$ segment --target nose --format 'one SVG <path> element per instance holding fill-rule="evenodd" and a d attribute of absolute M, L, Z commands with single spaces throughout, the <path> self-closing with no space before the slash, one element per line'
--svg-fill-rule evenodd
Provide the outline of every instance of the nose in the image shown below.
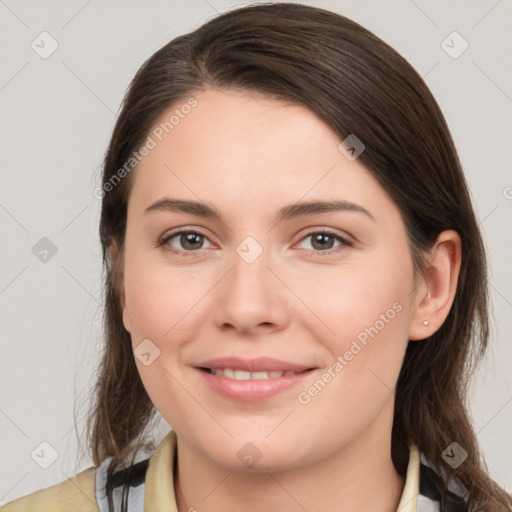
<path fill-rule="evenodd" d="M 233 264 L 231 269 L 217 287 L 216 306 L 214 318 L 216 324 L 222 330 L 232 330 L 246 335 L 272 332 L 286 328 L 290 320 L 291 293 L 283 282 L 269 260 L 267 251 L 263 251 L 254 261 L 245 258 L 242 252 L 233 254 Z"/>

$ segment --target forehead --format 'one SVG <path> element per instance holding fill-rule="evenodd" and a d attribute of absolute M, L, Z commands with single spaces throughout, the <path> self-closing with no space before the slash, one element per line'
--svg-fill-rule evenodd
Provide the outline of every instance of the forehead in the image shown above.
<path fill-rule="evenodd" d="M 375 202 L 377 195 L 386 195 L 368 170 L 358 160 L 350 161 L 339 151 L 340 137 L 312 111 L 304 106 L 238 90 L 208 90 L 191 94 L 196 102 L 194 107 L 180 110 L 180 106 L 190 103 L 189 98 L 177 103 L 160 117 L 150 135 L 156 144 L 136 168 L 130 202 L 135 201 L 138 211 L 166 194 L 215 203 L 220 208 L 236 204 L 250 208 L 278 207 L 302 199 L 342 199 L 355 202 Z"/>
<path fill-rule="evenodd" d="M 193 94 L 197 104 L 167 133 L 163 134 L 161 152 L 164 157 L 167 149 L 179 153 L 179 147 L 196 148 L 195 152 L 187 152 L 186 157 L 190 161 L 197 159 L 203 163 L 206 158 L 211 157 L 219 171 L 221 167 L 253 170 L 259 162 L 265 161 L 270 165 L 273 161 L 282 163 L 280 159 L 299 160 L 307 157 L 307 161 L 318 161 L 326 151 L 327 145 L 338 157 L 337 146 L 339 137 L 306 106 L 293 104 L 254 93 L 237 90 L 208 90 Z M 168 112 L 163 114 L 160 123 L 156 122 L 157 128 L 169 117 Z M 179 110 L 181 106 L 173 106 L 170 111 Z M 158 156 L 158 150 L 153 156 Z"/>

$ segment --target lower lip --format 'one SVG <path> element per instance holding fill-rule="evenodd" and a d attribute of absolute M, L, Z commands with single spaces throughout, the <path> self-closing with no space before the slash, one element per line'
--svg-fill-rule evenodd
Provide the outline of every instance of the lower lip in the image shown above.
<path fill-rule="evenodd" d="M 206 371 L 196 368 L 196 369 L 203 377 L 211 388 L 218 393 L 232 399 L 249 402 L 254 402 L 264 400 L 272 397 L 301 383 L 309 376 L 313 373 L 313 370 L 308 370 L 299 374 L 268 379 L 258 379 L 238 380 L 212 374 Z"/>

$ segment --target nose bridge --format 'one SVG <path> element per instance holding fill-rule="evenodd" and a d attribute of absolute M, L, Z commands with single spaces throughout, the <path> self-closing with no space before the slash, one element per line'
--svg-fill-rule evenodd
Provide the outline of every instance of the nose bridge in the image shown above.
<path fill-rule="evenodd" d="M 233 267 L 229 282 L 231 296 L 238 296 L 239 303 L 239 307 L 261 308 L 268 300 L 271 294 L 272 283 L 269 282 L 269 277 L 272 277 L 268 267 L 270 264 L 269 258 L 270 252 L 268 247 L 264 247 L 254 236 L 247 236 L 236 246 L 232 261 Z"/>
<path fill-rule="evenodd" d="M 229 324 L 240 330 L 251 330 L 261 324 L 273 324 L 280 327 L 286 322 L 287 314 L 286 298 L 283 294 L 282 284 L 269 269 L 272 264 L 270 260 L 271 251 L 261 243 L 253 236 L 246 236 L 235 248 L 235 252 L 232 256 L 232 269 L 226 277 L 221 292 L 221 297 L 217 305 L 216 321 L 221 325 Z"/>

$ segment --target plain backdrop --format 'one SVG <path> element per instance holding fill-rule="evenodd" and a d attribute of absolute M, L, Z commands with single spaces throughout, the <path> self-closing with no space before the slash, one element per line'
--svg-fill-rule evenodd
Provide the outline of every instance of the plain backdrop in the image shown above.
<path fill-rule="evenodd" d="M 100 203 L 92 194 L 99 181 L 99 169 L 123 95 L 134 73 L 146 59 L 172 38 L 190 31 L 219 13 L 248 3 L 215 0 L 139 1 L 60 0 L 56 1 L 0 0 L 0 160 L 0 311 L 1 333 L 0 380 L 0 504 L 56 483 L 92 465 L 91 458 L 77 458 L 77 432 L 83 431 L 86 395 L 94 381 L 101 345 L 101 253 L 97 234 Z M 446 117 L 463 164 L 489 254 L 493 324 L 491 351 L 474 382 L 470 404 L 476 430 L 492 476 L 511 493 L 512 489 L 512 345 L 509 340 L 512 329 L 512 173 L 512 66 L 512 4 L 510 0 L 454 0 L 320 1 L 303 2 L 338 12 L 364 25 L 402 54 L 426 80 Z M 157 436 L 167 433 L 165 423 Z M 78 414 L 75 428 L 74 407 Z"/>

